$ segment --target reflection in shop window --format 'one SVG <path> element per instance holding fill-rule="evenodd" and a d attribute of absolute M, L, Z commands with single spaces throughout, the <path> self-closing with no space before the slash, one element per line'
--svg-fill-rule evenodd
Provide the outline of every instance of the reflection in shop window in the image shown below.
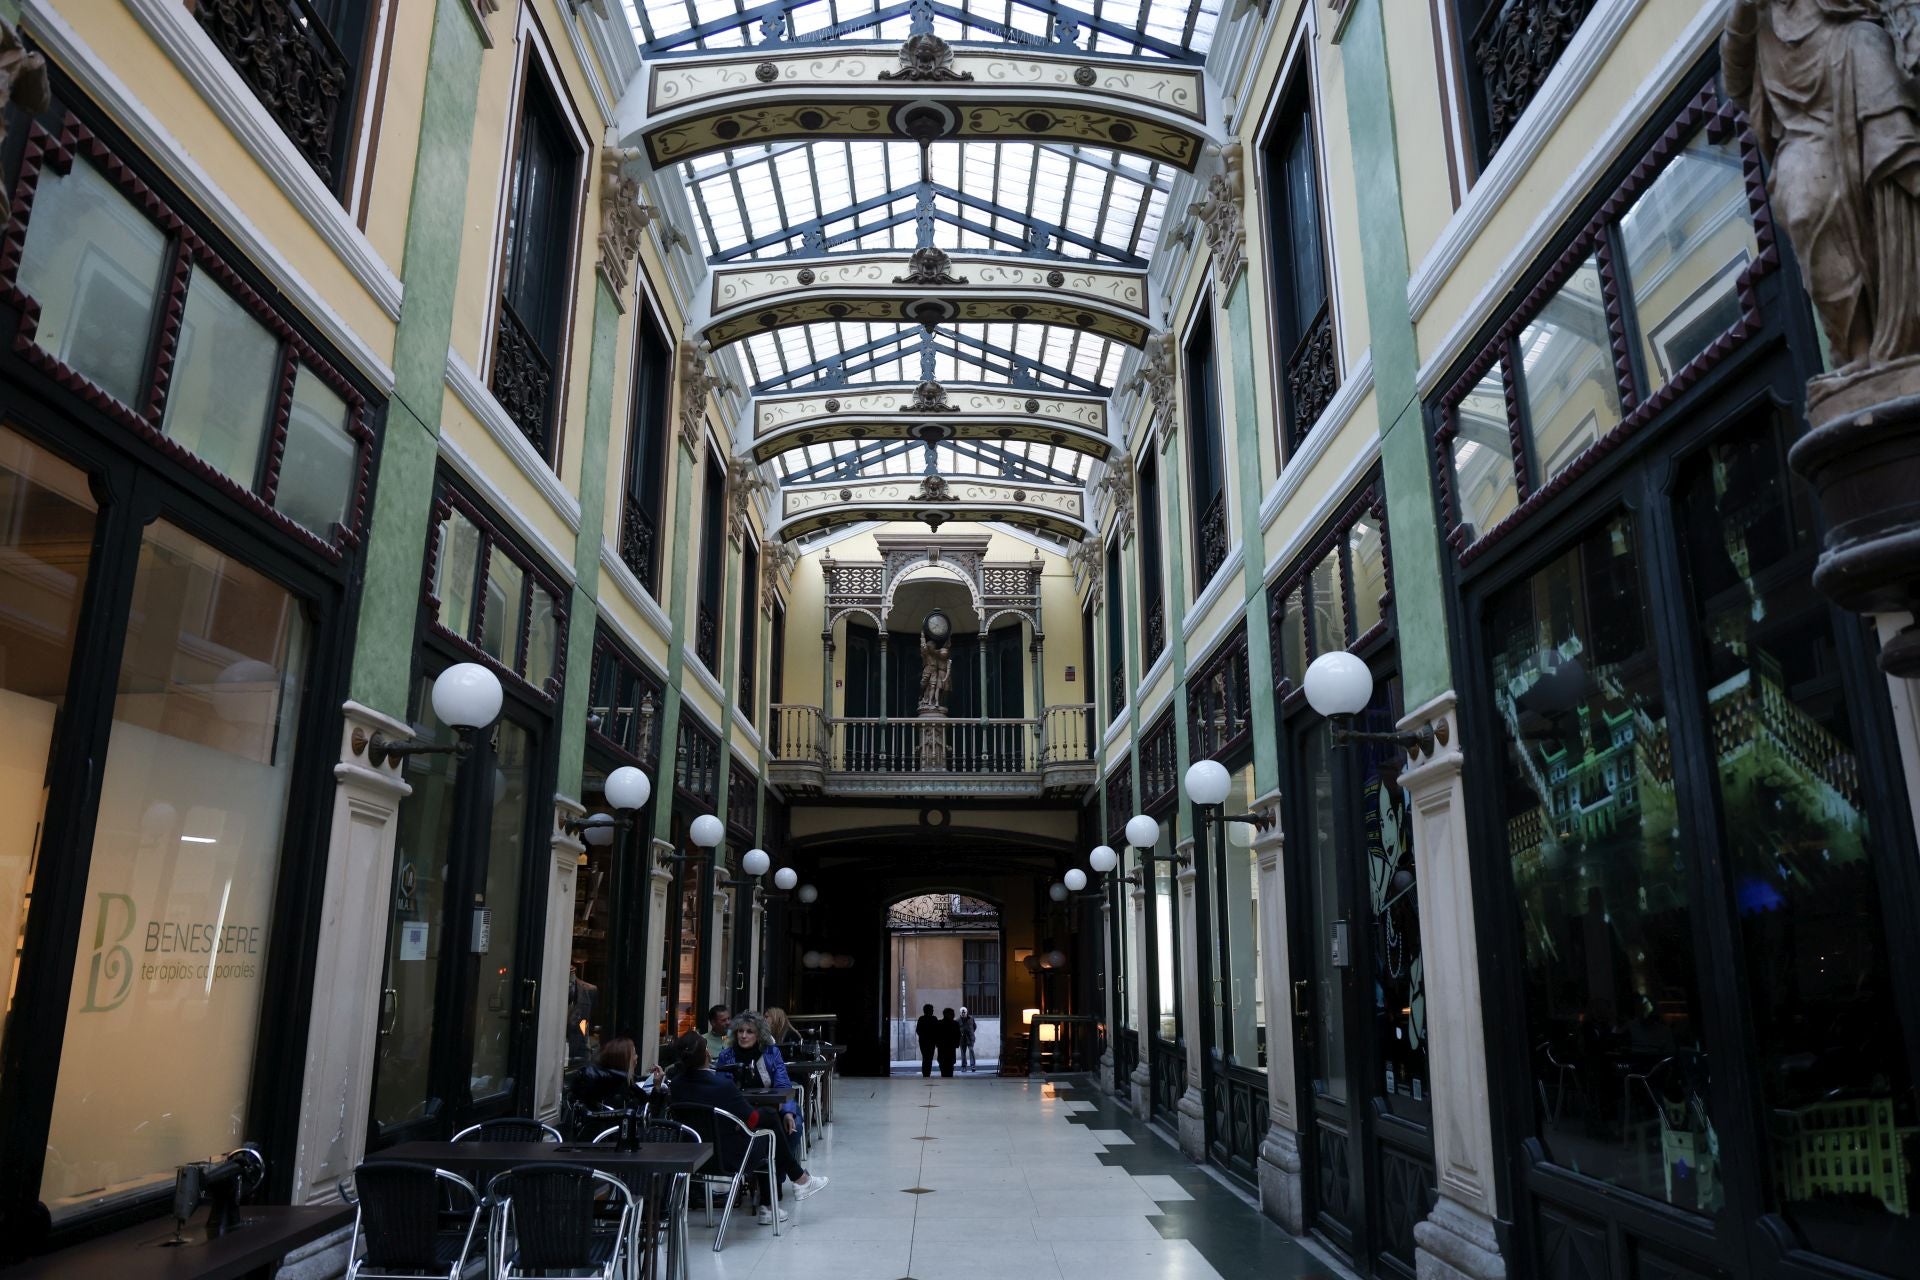
<path fill-rule="evenodd" d="M 350 431 L 351 413 L 348 404 L 307 365 L 298 366 L 287 425 L 287 437 L 275 497 L 275 507 L 324 539 L 332 536 L 334 523 L 345 521 L 347 506 L 358 468 L 358 445 Z"/>
<path fill-rule="evenodd" d="M 104 769 L 75 971 L 41 1194 L 56 1220 L 169 1182 L 176 1164 L 237 1146 L 247 1135 L 246 1112 L 308 636 L 300 602 L 272 581 L 162 521 L 148 528 L 139 557 Z M 127 1069 L 133 1051 L 142 1069 Z"/>
<path fill-rule="evenodd" d="M 168 384 L 162 431 L 243 487 L 253 489 L 258 479 L 270 412 L 279 392 L 281 360 L 278 340 L 203 270 L 196 268 L 191 275 L 172 372 Z"/>
<path fill-rule="evenodd" d="M 1459 522 L 1469 527 L 1474 538 L 1496 526 L 1518 503 L 1505 391 L 1504 362 L 1496 362 L 1455 409 L 1454 422 L 1456 433 L 1451 443 L 1454 501 Z"/>
<path fill-rule="evenodd" d="M 1377 1041 L 1376 1060 L 1382 1073 L 1375 1083 L 1390 1107 L 1402 1098 L 1419 1104 L 1430 1101 L 1426 999 L 1410 799 L 1398 778 L 1405 759 L 1398 748 L 1377 744 L 1358 744 L 1363 763 L 1360 820 L 1365 849 L 1375 1006 L 1372 1023 Z M 1373 705 L 1364 713 L 1368 730 L 1391 731 L 1400 717 L 1398 679 L 1377 681 Z"/>
<path fill-rule="evenodd" d="M 1700 1041 L 1700 1001 L 1693 941 L 1696 932 L 1680 833 L 1661 672 L 1645 613 L 1638 548 L 1630 519 L 1620 514 L 1531 576 L 1495 594 L 1484 616 L 1495 704 L 1505 742 L 1503 765 L 1508 855 L 1524 937 L 1524 988 L 1536 1128 L 1550 1161 L 1574 1171 L 1685 1208 L 1711 1214 L 1723 1200 L 1717 1136 L 1710 1120 L 1707 1059 Z"/>
<path fill-rule="evenodd" d="M 1155 919 L 1155 956 L 1157 987 L 1156 1027 L 1159 1038 L 1166 1041 L 1178 1040 L 1179 978 L 1177 959 L 1179 940 L 1173 862 L 1159 859 L 1152 864 Z M 1170 824 L 1162 823 L 1160 839 L 1155 852 L 1165 855 L 1172 853 L 1172 834 Z"/>
<path fill-rule="evenodd" d="M 1532 455 L 1529 473 L 1536 488 L 1549 482 L 1601 436 L 1611 431 L 1622 419 L 1619 391 L 1597 258 L 1589 257 L 1547 301 L 1518 337 L 1520 379 L 1530 432 Z"/>

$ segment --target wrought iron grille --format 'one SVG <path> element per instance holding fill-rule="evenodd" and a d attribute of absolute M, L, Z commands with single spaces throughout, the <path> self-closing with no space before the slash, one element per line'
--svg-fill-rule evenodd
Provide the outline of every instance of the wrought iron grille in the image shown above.
<path fill-rule="evenodd" d="M 1143 808 L 1153 809 L 1172 797 L 1176 791 L 1178 782 L 1177 742 L 1172 710 L 1170 706 L 1143 735 L 1140 749 Z"/>
<path fill-rule="evenodd" d="M 1123 756 L 1117 768 L 1107 776 L 1105 809 L 1106 825 L 1110 843 L 1117 847 L 1122 844 L 1124 826 L 1134 812 L 1132 778 L 1128 760 Z"/>
<path fill-rule="evenodd" d="M 337 131 L 352 79 L 351 65 L 308 0 L 202 0 L 191 7 L 197 20 L 300 153 L 331 188 L 335 181 Z"/>
<path fill-rule="evenodd" d="M 1228 537 L 1225 504 L 1225 489 L 1214 495 L 1198 521 L 1197 571 L 1197 584 L 1201 589 L 1210 582 L 1227 559 Z"/>
<path fill-rule="evenodd" d="M 549 363 L 533 336 L 505 298 L 501 298 L 496 335 L 495 361 L 491 383 L 492 391 L 505 412 L 542 457 L 547 457 L 553 372 Z"/>
<path fill-rule="evenodd" d="M 1126 709 L 1128 696 L 1126 676 L 1124 670 L 1116 670 L 1110 674 L 1110 719 L 1115 719 Z"/>
<path fill-rule="evenodd" d="M 1298 449 L 1331 402 L 1340 384 L 1329 309 L 1324 306 L 1290 358 L 1286 372 L 1288 391 L 1288 445 L 1290 451 Z"/>
<path fill-rule="evenodd" d="M 1243 621 L 1212 655 L 1188 677 L 1189 753 L 1194 760 L 1221 757 L 1242 744 L 1251 733 L 1250 700 L 1246 625 Z"/>
<path fill-rule="evenodd" d="M 718 662 L 719 624 L 710 605 L 703 602 L 698 606 L 696 623 L 695 654 L 711 673 L 716 671 Z"/>
<path fill-rule="evenodd" d="M 1165 649 L 1166 637 L 1165 608 L 1164 597 L 1156 591 L 1145 608 L 1143 641 L 1144 645 L 1143 664 L 1150 667 Z"/>
<path fill-rule="evenodd" d="M 679 723 L 675 773 L 675 786 L 691 800 L 711 810 L 717 799 L 721 746 L 719 739 L 713 732 L 684 713 Z"/>
<path fill-rule="evenodd" d="M 656 531 L 651 517 L 635 503 L 628 501 L 623 512 L 619 553 L 622 561 L 644 585 L 651 589 L 654 583 L 653 573 L 656 539 Z"/>
<path fill-rule="evenodd" d="M 728 772 L 727 825 L 749 844 L 758 839 L 758 778 L 754 772 L 736 757 L 729 757 Z"/>
<path fill-rule="evenodd" d="M 1483 163 L 1491 158 L 1510 133 L 1593 8 L 1595 0 L 1496 0 L 1488 4 L 1469 40 L 1484 120 Z"/>

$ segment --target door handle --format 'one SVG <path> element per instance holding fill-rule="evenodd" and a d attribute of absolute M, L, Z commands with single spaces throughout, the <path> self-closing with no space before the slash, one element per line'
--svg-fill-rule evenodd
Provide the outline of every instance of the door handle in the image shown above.
<path fill-rule="evenodd" d="M 1293 999 L 1293 1013 L 1295 1017 L 1304 1020 L 1311 1016 L 1306 1004 L 1309 980 L 1296 980 L 1292 983 Z"/>
<path fill-rule="evenodd" d="M 379 1034 L 384 1037 L 392 1033 L 397 1021 L 397 989 L 390 987 L 383 989 L 381 999 L 381 1020 Z"/>
<path fill-rule="evenodd" d="M 522 980 L 522 1007 L 520 1011 L 523 1016 L 532 1016 L 536 1011 L 536 1006 L 539 983 L 538 979 L 527 978 Z"/>

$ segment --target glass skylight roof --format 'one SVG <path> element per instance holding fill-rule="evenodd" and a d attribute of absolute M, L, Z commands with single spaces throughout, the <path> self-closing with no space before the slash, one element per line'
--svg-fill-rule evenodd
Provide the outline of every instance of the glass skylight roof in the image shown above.
<path fill-rule="evenodd" d="M 923 182 L 921 149 L 915 143 L 870 140 L 775 143 L 702 156 L 680 166 L 701 249 L 714 263 L 851 253 L 908 252 L 927 241 L 951 253 L 1021 254 L 1145 267 L 1160 240 L 1174 171 L 1133 155 L 1075 145 L 940 141 L 928 148 Z M 621 0 L 646 59 L 668 58 L 718 50 L 831 42 L 898 43 L 910 36 L 917 16 L 944 40 L 1198 63 L 1210 47 L 1224 0 L 792 0 Z M 1028 323 L 952 324 L 929 333 L 915 324 L 819 323 L 749 336 L 734 347 L 752 391 L 762 394 L 844 384 L 922 381 L 1007 384 L 1103 394 L 1114 387 L 1125 348 L 1092 332 Z M 1030 481 L 1084 482 L 1090 461 L 1071 451 L 999 441 L 959 441 L 938 445 L 935 460 L 942 475 L 1018 475 Z M 781 454 L 774 470 L 794 481 L 853 475 L 919 475 L 926 467 L 923 444 L 848 440 Z"/>

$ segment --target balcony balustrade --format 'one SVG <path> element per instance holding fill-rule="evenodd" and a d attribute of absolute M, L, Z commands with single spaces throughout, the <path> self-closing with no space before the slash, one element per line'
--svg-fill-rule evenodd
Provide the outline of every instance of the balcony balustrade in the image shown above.
<path fill-rule="evenodd" d="M 1096 781 L 1091 747 L 1094 709 L 1090 703 L 1050 706 L 1038 718 L 870 717 L 829 717 L 810 704 L 778 704 L 772 707 L 770 778 L 790 792 L 836 795 L 976 795 L 1010 797 L 1079 795 Z"/>

